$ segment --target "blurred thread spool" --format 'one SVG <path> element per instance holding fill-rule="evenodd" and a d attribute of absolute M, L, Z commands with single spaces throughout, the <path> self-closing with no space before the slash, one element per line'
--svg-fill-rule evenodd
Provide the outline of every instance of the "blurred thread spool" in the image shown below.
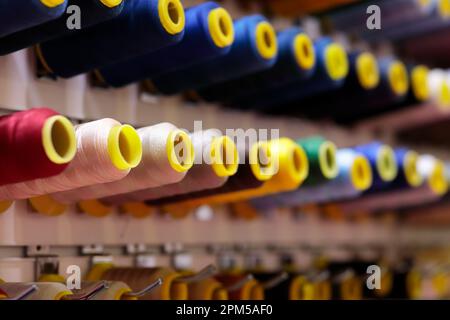
<path fill-rule="evenodd" d="M 74 5 L 78 7 L 82 13 L 82 19 L 80 19 L 80 29 L 69 29 L 67 25 L 75 11 L 71 11 L 64 13 L 58 18 L 48 22 L 11 34 L 0 39 L 0 55 L 5 55 L 31 46 L 40 43 L 51 40 L 55 38 L 64 36 L 92 26 L 113 18 L 119 15 L 124 7 L 124 0 L 68 0 L 68 9 Z"/>
<path fill-rule="evenodd" d="M 151 187 L 155 187 L 180 181 L 193 164 L 193 158 L 194 152 L 190 138 L 186 133 L 169 123 L 161 123 L 156 125 L 136 130 L 142 142 L 142 160 L 127 176 L 120 180 L 108 183 L 94 185 L 63 192 L 56 193 L 51 195 L 55 200 L 64 203 L 72 203 L 80 200 L 79 207 L 85 212 L 94 215 L 102 214 L 107 211 L 108 206 L 100 201 L 94 200 L 110 196 Z M 131 149 L 130 153 L 135 154 Z M 130 147 L 135 147 L 132 143 Z"/>
<path fill-rule="evenodd" d="M 314 284 L 307 279 L 304 275 L 293 273 L 289 273 L 289 275 L 286 280 L 285 280 L 273 287 L 269 288 L 265 288 L 264 292 L 265 294 L 265 300 L 273 301 L 276 300 L 315 300 L 315 291 Z M 263 283 L 277 276 L 280 273 L 274 272 L 256 272 L 252 274 L 259 282 Z"/>
<path fill-rule="evenodd" d="M 25 282 L 21 283 L 1 283 L 0 287 L 3 291 L 14 290 L 31 286 L 31 285 L 36 286 L 37 290 L 28 295 L 23 298 L 23 300 L 61 300 L 65 297 L 73 294 L 66 286 L 61 283 L 53 282 Z"/>
<path fill-rule="evenodd" d="M 67 78 L 74 76 L 136 56 L 157 50 L 180 41 L 184 33 L 184 10 L 179 0 L 127 0 L 121 13 L 115 18 L 75 34 L 43 43 L 36 47 L 37 55 L 41 63 L 45 68 L 47 72 L 56 76 Z"/>
<path fill-rule="evenodd" d="M 316 54 L 317 65 L 313 74 L 310 78 L 306 79 L 297 80 L 278 87 L 272 88 L 235 102 L 236 106 L 265 110 L 271 110 L 302 99 L 341 87 L 345 83 L 345 79 L 349 71 L 349 66 L 348 57 L 344 47 L 327 37 L 323 37 L 314 42 L 314 47 Z"/>
<path fill-rule="evenodd" d="M 217 188 L 225 184 L 229 177 L 233 175 L 237 172 L 239 161 L 237 148 L 233 141 L 227 136 L 221 136 L 220 130 L 212 129 L 198 132 L 191 135 L 193 146 L 196 153 L 193 167 L 189 170 L 185 176 L 180 182 L 159 187 L 140 190 L 132 193 L 122 194 L 115 196 L 102 199 L 103 203 L 114 204 L 121 204 L 125 202 L 152 200 L 156 200 L 160 198 L 171 197 L 182 194 Z"/>
<path fill-rule="evenodd" d="M 264 293 L 264 289 L 261 285 L 260 282 L 254 279 L 249 280 L 244 282 L 242 286 L 237 289 L 233 290 L 228 290 L 228 296 L 230 300 L 264 300 L 265 295 Z M 226 273 L 222 273 L 214 277 L 226 287 L 231 287 L 237 283 L 244 281 L 247 276 L 242 274 Z"/>
<path fill-rule="evenodd" d="M 395 159 L 396 163 L 397 161 L 398 173 L 397 177 L 393 180 L 388 189 L 395 189 L 407 187 L 419 187 L 423 182 L 423 177 L 419 173 L 417 168 L 417 164 L 419 157 L 417 153 L 411 150 L 404 148 L 394 148 Z"/>
<path fill-rule="evenodd" d="M 153 290 L 146 295 L 138 298 L 141 300 L 186 300 L 188 297 L 188 286 L 186 283 L 177 281 L 175 280 L 183 275 L 176 272 L 170 268 L 143 268 L 121 267 L 114 267 L 111 265 L 95 265 L 87 276 L 88 281 L 106 280 L 109 281 L 120 281 L 125 283 L 134 291 L 139 291 L 144 288 L 149 284 L 156 281 L 158 278 L 162 278 L 163 281 L 161 286 Z"/>
<path fill-rule="evenodd" d="M 430 92 L 431 99 L 437 106 L 443 110 L 450 110 L 450 84 L 449 77 L 447 72 L 441 69 L 434 69 L 429 72 L 428 77 L 428 84 Z"/>
<path fill-rule="evenodd" d="M 181 70 L 186 67 L 200 63 L 226 54 L 230 51 L 234 38 L 234 29 L 232 19 L 227 11 L 219 6 L 214 2 L 208 2 L 194 6 L 186 10 L 186 20 L 185 35 L 178 43 L 160 50 L 135 57 L 101 69 L 96 71 L 96 75 L 100 77 L 102 82 L 115 87 L 121 87 L 129 84 L 135 82 L 150 78 L 173 71 Z"/>
<path fill-rule="evenodd" d="M 2 160 L 2 164 L 0 172 L 0 185 L 5 185 L 53 176 L 62 172 L 72 160 L 76 153 L 76 143 L 74 129 L 70 121 L 49 108 L 37 108 L 24 111 L 17 112 L 0 117 L 0 157 Z"/>
<path fill-rule="evenodd" d="M 9 185 L 4 187 L 0 187 L 0 199 L 23 199 L 40 195 L 75 189 L 87 185 L 92 185 L 121 179 L 127 175 L 131 168 L 136 166 L 140 160 L 141 156 L 140 139 L 133 127 L 126 125 L 121 125 L 118 121 L 106 118 L 101 120 L 94 121 L 79 125 L 75 127 L 75 132 L 77 143 L 77 152 L 74 158 L 66 169 L 61 173 L 55 176 Z M 128 154 L 134 147 L 136 150 L 136 156 Z"/>
<path fill-rule="evenodd" d="M 251 203 L 255 208 L 262 210 L 279 207 L 290 207 L 314 203 L 323 203 L 343 199 L 354 198 L 358 196 L 372 185 L 372 170 L 368 159 L 363 155 L 351 149 L 339 149 L 336 155 L 336 159 L 339 172 L 336 178 L 327 182 L 313 186 L 305 186 L 295 191 L 282 193 L 272 196 L 252 200 Z"/>
<path fill-rule="evenodd" d="M 373 174 L 372 185 L 370 189 L 365 192 L 368 192 L 381 188 L 385 186 L 396 178 L 398 173 L 398 166 L 395 155 L 393 149 L 389 146 L 380 142 L 374 142 L 367 144 L 357 146 L 353 148 L 358 152 L 364 155 L 369 161 Z"/>
<path fill-rule="evenodd" d="M 38 25 L 57 18 L 65 12 L 67 5 L 67 0 L 3 0 L 0 6 L 0 19 L 2 22 L 0 29 L 0 38 L 16 32 L 22 30 Z"/>
<path fill-rule="evenodd" d="M 211 278 L 204 279 L 200 281 L 191 283 L 188 284 L 188 292 L 189 292 L 188 296 L 189 300 L 228 300 L 228 293 L 222 284 L 222 283 L 210 277 Z"/>
<path fill-rule="evenodd" d="M 269 166 L 261 167 L 255 165 L 251 168 L 254 170 L 260 170 L 260 172 L 254 172 L 255 175 L 267 175 L 267 171 L 270 178 L 257 188 L 215 195 L 195 200 L 188 200 L 182 204 L 196 207 L 195 206 L 206 204 L 221 204 L 231 202 L 239 201 L 275 193 L 297 189 L 304 181 L 307 177 L 309 172 L 309 166 L 307 157 L 304 150 L 292 140 L 287 137 L 268 141 L 261 141 L 253 146 L 250 158 L 251 164 L 261 163 L 257 160 L 260 155 L 261 150 L 263 155 L 268 156 Z"/>
<path fill-rule="evenodd" d="M 274 173 L 272 165 L 270 162 L 270 149 L 266 146 L 260 144 L 254 143 L 251 147 L 239 145 L 237 146 L 239 150 L 239 158 L 244 159 L 243 163 L 241 160 L 238 168 L 237 173 L 229 178 L 225 184 L 221 187 L 210 190 L 205 190 L 172 197 L 162 198 L 155 201 L 148 201 L 147 204 L 152 205 L 163 205 L 181 203 L 187 201 L 191 201 L 208 197 L 236 192 L 241 192 L 245 190 L 261 187 L 263 183 L 272 177 Z"/>
<path fill-rule="evenodd" d="M 152 86 L 156 88 L 160 93 L 167 94 L 174 94 L 189 90 L 196 90 L 229 80 L 234 79 L 269 68 L 274 64 L 277 58 L 278 48 L 276 34 L 271 24 L 262 15 L 254 15 L 241 18 L 234 23 L 235 36 L 235 40 L 232 45 L 229 53 L 211 60 L 185 68 L 179 71 L 170 72 L 158 77 L 151 79 Z"/>
<path fill-rule="evenodd" d="M 316 61 L 316 56 L 313 43 L 309 36 L 300 28 L 296 27 L 292 27 L 284 30 L 277 34 L 278 52 L 278 57 L 275 64 L 268 69 L 254 73 L 215 85 L 209 86 L 199 92 L 200 97 L 208 101 L 213 101 L 217 100 L 230 103 L 243 97 L 256 94 L 269 88 L 278 87 L 296 80 L 309 78 L 314 72 Z"/>

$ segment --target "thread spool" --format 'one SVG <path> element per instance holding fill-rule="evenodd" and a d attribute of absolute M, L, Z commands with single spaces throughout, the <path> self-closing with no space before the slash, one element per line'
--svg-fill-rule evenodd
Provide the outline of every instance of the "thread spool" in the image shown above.
<path fill-rule="evenodd" d="M 356 151 L 361 153 L 368 159 L 372 169 L 373 175 L 373 180 L 371 190 L 377 189 L 381 188 L 391 182 L 397 177 L 398 171 L 398 165 L 396 159 L 395 154 L 392 148 L 387 145 L 383 144 L 379 142 L 373 142 L 368 144 L 362 145 L 355 147 Z"/>
<path fill-rule="evenodd" d="M 181 41 L 176 44 L 157 51 L 138 56 L 134 58 L 100 69 L 96 73 L 105 83 L 114 87 L 119 87 L 176 70 L 179 70 L 228 53 L 234 40 L 234 29 L 232 19 L 227 11 L 219 6 L 214 2 L 208 2 L 192 7 L 186 10 L 186 20 L 185 35 Z"/>
<path fill-rule="evenodd" d="M 66 286 L 60 283 L 54 282 L 35 282 L 33 283 L 6 283 L 2 284 L 2 287 L 26 286 L 33 285 L 38 289 L 27 296 L 22 300 L 62 300 L 66 296 L 73 294 Z"/>
<path fill-rule="evenodd" d="M 420 156 L 415 152 L 405 148 L 395 148 L 394 151 L 397 164 L 398 168 L 398 174 L 395 180 L 391 183 L 391 188 L 417 187 L 423 184 L 423 176 L 421 176 L 417 169 L 417 163 Z"/>
<path fill-rule="evenodd" d="M 152 126 L 138 129 L 137 132 L 142 142 L 142 160 L 127 176 L 120 180 L 103 184 L 84 187 L 69 191 L 52 194 L 52 197 L 56 200 L 63 203 L 71 203 L 82 200 L 79 204 L 80 208 L 87 213 L 95 214 L 96 211 L 103 212 L 108 212 L 108 207 L 98 201 L 91 199 L 99 199 L 114 195 L 151 187 L 155 187 L 176 182 L 182 179 L 193 163 L 193 156 L 194 152 L 190 138 L 186 133 L 169 123 L 163 123 Z M 130 147 L 135 146 L 130 143 Z"/>
<path fill-rule="evenodd" d="M 0 37 L 2 37 L 46 22 L 57 18 L 65 12 L 67 5 L 67 0 L 6 0 L 2 2 L 0 10 L 0 18 L 2 22 L 2 26 L 0 28 Z"/>
<path fill-rule="evenodd" d="M 270 208 L 283 207 L 290 207 L 313 203 L 321 203 L 343 199 L 355 198 L 372 186 L 372 170 L 369 162 L 367 158 L 361 154 L 351 149 L 339 149 L 336 155 L 337 165 L 339 169 L 339 173 L 336 178 L 327 182 L 314 186 L 306 186 L 296 191 L 281 193 L 270 197 L 266 197 L 252 200 L 251 202 L 254 207 L 261 210 L 266 210 Z"/>
<path fill-rule="evenodd" d="M 69 10 L 70 13 L 64 13 L 57 18 L 43 24 L 40 24 L 34 27 L 19 31 L 7 36 L 1 38 L 0 43 L 0 55 L 5 55 L 31 46 L 40 43 L 70 34 L 116 17 L 120 14 L 123 8 L 124 1 L 120 0 L 70 0 L 68 3 L 68 9 L 73 5 L 78 7 L 82 13 L 82 19 L 79 20 L 79 29 L 69 29 L 67 23 L 71 16 L 73 15 L 74 11 Z"/>
<path fill-rule="evenodd" d="M 188 286 L 189 300 L 228 300 L 228 293 L 225 289 L 221 283 L 213 278 L 209 278 L 196 282 L 190 283 Z"/>
<path fill-rule="evenodd" d="M 278 57 L 275 64 L 269 69 L 247 75 L 234 80 L 227 81 L 219 84 L 207 87 L 199 92 L 201 97 L 209 101 L 218 100 L 232 103 L 234 101 L 246 96 L 250 96 L 269 88 L 278 87 L 293 81 L 308 78 L 313 74 L 316 62 L 316 55 L 312 40 L 301 28 L 295 27 L 283 30 L 277 34 L 278 52 Z"/>
<path fill-rule="evenodd" d="M 428 85 L 430 92 L 431 99 L 440 109 L 445 110 L 450 109 L 450 87 L 447 74 L 444 70 L 438 69 L 434 69 L 429 72 L 428 77 Z"/>
<path fill-rule="evenodd" d="M 0 199 L 21 199 L 79 188 L 88 185 L 92 185 L 122 179 L 129 173 L 130 169 L 134 167 L 139 163 L 142 151 L 140 139 L 135 130 L 130 125 L 122 125 L 117 121 L 109 118 L 90 122 L 76 126 L 75 131 L 77 143 L 77 152 L 75 158 L 63 172 L 55 176 L 0 187 Z"/>
<path fill-rule="evenodd" d="M 175 94 L 187 90 L 196 90 L 232 79 L 236 79 L 245 75 L 270 68 L 275 62 L 277 58 L 277 41 L 275 32 L 271 24 L 262 15 L 251 15 L 238 20 L 234 23 L 235 39 L 228 54 L 216 58 L 197 65 L 190 66 L 179 71 L 170 72 L 158 77 L 151 79 L 152 85 L 160 92 L 164 94 Z"/>
<path fill-rule="evenodd" d="M 250 108 L 265 109 L 269 109 L 294 102 L 302 99 L 341 87 L 344 83 L 349 70 L 348 56 L 345 50 L 340 44 L 334 42 L 329 38 L 325 37 L 319 39 L 314 42 L 314 47 L 316 54 L 317 65 L 313 75 L 308 79 L 298 80 L 285 85 L 261 92 L 236 102 L 237 105 Z"/>
<path fill-rule="evenodd" d="M 235 174 L 238 168 L 239 161 L 237 148 L 233 141 L 229 138 L 225 136 L 221 136 L 220 130 L 212 129 L 193 133 L 191 137 L 194 149 L 196 153 L 194 165 L 180 182 L 159 187 L 140 190 L 135 192 L 102 199 L 103 202 L 111 204 L 120 204 L 126 202 L 130 202 L 149 201 L 153 200 L 157 202 L 157 199 L 195 192 L 203 190 L 217 188 L 225 184 L 229 177 Z"/>
<path fill-rule="evenodd" d="M 355 275 L 352 275 L 338 281 L 332 285 L 333 295 L 335 299 L 346 300 L 361 300 L 363 297 L 363 286 L 362 279 Z"/>
<path fill-rule="evenodd" d="M 290 273 L 288 278 L 286 280 L 271 288 L 265 288 L 265 299 L 270 301 L 277 300 L 311 300 L 315 299 L 315 291 L 314 284 L 307 279 L 304 275 L 294 273 Z M 257 280 L 261 282 L 264 282 L 277 276 L 278 273 L 274 272 L 257 272 L 253 274 Z"/>
<path fill-rule="evenodd" d="M 76 34 L 42 43 L 36 47 L 38 57 L 48 73 L 64 78 L 68 78 L 142 54 L 157 50 L 180 41 L 183 35 L 185 20 L 183 7 L 179 0 L 127 0 L 124 5 L 122 12 L 115 18 Z"/>
<path fill-rule="evenodd" d="M 138 268 L 116 267 L 102 265 L 97 270 L 95 265 L 88 278 L 90 280 L 98 280 L 121 281 L 127 284 L 134 291 L 139 291 L 146 286 L 160 278 L 164 279 L 161 286 L 153 290 L 146 295 L 138 298 L 141 300 L 186 300 L 188 297 L 188 287 L 186 283 L 174 281 L 182 275 L 169 268 Z"/>
<path fill-rule="evenodd" d="M 228 291 L 228 296 L 230 300 L 264 300 L 265 295 L 264 290 L 259 281 L 253 279 L 246 282 L 240 288 L 236 290 Z M 247 276 L 240 274 L 224 273 L 226 274 L 220 274 L 214 277 L 219 281 L 226 287 L 231 286 L 244 280 Z"/>
<path fill-rule="evenodd" d="M 0 173 L 0 185 L 4 185 L 53 176 L 62 172 L 74 158 L 76 151 L 76 146 L 74 128 L 68 119 L 47 108 L 36 108 L 0 117 L 0 133 L 1 157 L 3 164 Z"/>

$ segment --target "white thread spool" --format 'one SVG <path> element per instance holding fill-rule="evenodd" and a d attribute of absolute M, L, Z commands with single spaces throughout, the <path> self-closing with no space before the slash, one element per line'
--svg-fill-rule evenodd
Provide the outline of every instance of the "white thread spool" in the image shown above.
<path fill-rule="evenodd" d="M 75 158 L 61 174 L 47 178 L 34 180 L 0 187 L 0 199 L 24 199 L 41 195 L 75 189 L 85 186 L 114 181 L 124 178 L 139 162 L 141 158 L 142 150 L 140 139 L 134 128 L 128 125 L 122 125 L 119 121 L 107 118 L 82 124 L 75 127 L 77 144 L 77 152 Z"/>

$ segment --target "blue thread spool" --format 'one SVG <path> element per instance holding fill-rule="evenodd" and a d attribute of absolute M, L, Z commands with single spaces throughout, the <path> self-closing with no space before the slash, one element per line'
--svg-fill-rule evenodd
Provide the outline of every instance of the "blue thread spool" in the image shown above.
<path fill-rule="evenodd" d="M 152 79 L 153 84 L 160 93 L 167 94 L 173 94 L 192 89 L 200 89 L 207 86 L 233 79 L 269 68 L 275 63 L 277 55 L 277 43 L 275 31 L 268 21 L 262 15 L 252 15 L 240 19 L 234 23 L 235 35 L 235 40 L 229 53 L 223 56 L 175 72 L 171 72 Z"/>
<path fill-rule="evenodd" d="M 276 63 L 269 69 L 242 77 L 238 79 L 225 82 L 214 86 L 208 87 L 199 92 L 200 96 L 206 100 L 211 101 L 217 100 L 229 102 L 267 89 L 281 86 L 294 81 L 308 78 L 313 74 L 316 61 L 315 51 L 312 41 L 306 33 L 299 27 L 293 27 L 282 31 L 277 34 L 277 39 L 279 51 L 278 57 Z"/>
<path fill-rule="evenodd" d="M 46 22 L 58 18 L 65 12 L 67 5 L 67 0 L 2 0 L 0 3 L 0 19 L 1 23 L 0 28 L 0 37 L 2 37 Z"/>
<path fill-rule="evenodd" d="M 80 8 L 81 18 L 80 16 L 81 29 L 89 27 L 113 18 L 119 15 L 124 7 L 124 0 L 69 0 L 66 14 L 63 15 L 56 19 L 40 25 L 11 34 L 0 39 L 0 55 L 5 55 L 31 46 L 41 42 L 47 41 L 79 31 L 80 29 L 74 29 L 72 30 L 67 27 L 67 22 L 74 13 L 74 11 L 70 11 L 72 4 Z"/>
<path fill-rule="evenodd" d="M 43 66 L 47 68 L 49 73 L 65 78 L 71 77 L 101 67 L 127 59 L 171 45 L 180 41 L 183 35 L 184 23 L 184 10 L 179 0 L 127 0 L 121 13 L 118 17 L 70 36 L 46 42 L 37 47 L 37 52 Z"/>
<path fill-rule="evenodd" d="M 314 45 L 317 57 L 317 66 L 315 72 L 311 78 L 295 81 L 286 85 L 261 92 L 251 97 L 246 98 L 236 102 L 240 106 L 262 109 L 269 109 L 283 105 L 315 95 L 324 92 L 336 89 L 343 85 L 349 69 L 348 57 L 344 48 L 340 45 L 332 41 L 330 38 L 325 37 L 316 41 Z"/>
<path fill-rule="evenodd" d="M 150 53 L 136 57 L 114 65 L 103 68 L 98 71 L 105 83 L 114 87 L 119 87 L 179 69 L 228 53 L 234 40 L 234 31 L 232 19 L 226 10 L 220 7 L 214 2 L 206 2 L 206 3 L 195 6 L 186 10 L 186 19 L 185 34 L 182 40 L 175 45 Z"/>
<path fill-rule="evenodd" d="M 373 172 L 373 183 L 371 188 L 366 192 L 371 192 L 387 186 L 397 177 L 398 171 L 398 166 L 394 151 L 387 145 L 383 144 L 379 142 L 373 142 L 371 143 L 354 147 L 354 150 L 361 153 L 368 159 Z"/>
<path fill-rule="evenodd" d="M 394 148 L 395 159 L 398 167 L 398 174 L 394 181 L 391 183 L 387 189 L 391 190 L 393 189 L 412 188 L 419 187 L 423 182 L 423 178 L 418 171 L 417 166 L 419 155 L 415 152 L 409 149 L 405 148 Z"/>

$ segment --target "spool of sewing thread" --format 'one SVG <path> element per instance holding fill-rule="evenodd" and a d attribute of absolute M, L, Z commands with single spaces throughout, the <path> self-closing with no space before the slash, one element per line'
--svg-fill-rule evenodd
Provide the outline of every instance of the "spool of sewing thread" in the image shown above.
<path fill-rule="evenodd" d="M 109 118 L 78 125 L 75 129 L 77 144 L 77 152 L 75 158 L 63 172 L 55 176 L 0 187 L 0 199 L 21 199 L 79 188 L 88 185 L 93 185 L 122 179 L 129 173 L 130 169 L 136 166 L 140 162 L 142 151 L 140 138 L 134 128 L 128 125 L 122 125 L 117 121 Z"/>
<path fill-rule="evenodd" d="M 439 108 L 446 110 L 450 108 L 450 82 L 448 79 L 448 73 L 441 69 L 434 69 L 429 72 L 428 77 L 428 85 L 430 92 L 431 101 L 435 103 Z"/>
<path fill-rule="evenodd" d="M 200 191 L 172 197 L 163 198 L 152 201 L 147 201 L 147 204 L 152 205 L 162 205 L 175 204 L 188 201 L 192 201 L 209 197 L 216 195 L 221 195 L 233 192 L 240 192 L 245 190 L 254 189 L 262 186 L 264 182 L 271 178 L 275 172 L 269 160 L 270 156 L 270 150 L 264 145 L 254 143 L 252 147 L 242 146 L 238 146 L 239 150 L 239 159 L 246 159 L 242 162 L 241 160 L 236 174 L 228 178 L 227 182 L 221 187 L 213 189 Z"/>
<path fill-rule="evenodd" d="M 230 50 L 234 39 L 234 29 L 232 19 L 227 11 L 219 6 L 214 2 L 207 2 L 190 8 L 186 10 L 186 21 L 185 34 L 182 40 L 176 44 L 157 51 L 138 56 L 134 58 L 98 70 L 96 74 L 103 82 L 114 87 L 119 87 L 127 85 L 133 82 L 139 81 L 193 65 L 227 54 Z"/>
<path fill-rule="evenodd" d="M 88 277 L 89 281 L 97 280 L 120 281 L 125 283 L 135 292 L 139 291 L 155 281 L 159 278 L 163 280 L 162 285 L 154 289 L 144 296 L 138 298 L 140 300 L 186 300 L 188 297 L 188 287 L 186 283 L 176 281 L 176 279 L 182 275 L 169 268 L 143 268 L 121 267 L 115 267 L 105 268 L 105 266 L 100 266 L 97 271 L 95 265 L 92 271 Z"/>
<path fill-rule="evenodd" d="M 236 173 L 239 162 L 238 151 L 233 141 L 228 136 L 221 136 L 220 130 L 210 129 L 211 130 L 200 131 L 192 134 L 191 137 L 194 149 L 196 153 L 193 167 L 189 170 L 184 178 L 180 181 L 176 183 L 154 188 L 145 189 L 130 193 L 115 196 L 102 199 L 102 202 L 110 204 L 121 204 L 125 202 L 136 201 L 154 200 L 208 189 L 212 189 L 220 187 L 225 184 L 228 178 Z"/>
<path fill-rule="evenodd" d="M 373 142 L 371 143 L 354 147 L 356 151 L 364 155 L 368 160 L 372 169 L 373 174 L 372 185 L 370 189 L 365 192 L 368 192 L 374 190 L 379 189 L 386 186 L 396 178 L 398 173 L 398 165 L 396 159 L 395 154 L 392 148 L 380 142 Z"/>
<path fill-rule="evenodd" d="M 179 0 L 126 0 L 122 12 L 115 18 L 72 35 L 42 43 L 36 47 L 37 55 L 47 72 L 63 78 L 67 78 L 81 74 L 91 70 L 112 64 L 174 44 L 180 41 L 183 35 L 185 20 L 183 7 Z"/>
<path fill-rule="evenodd" d="M 267 89 L 280 86 L 293 81 L 310 77 L 314 71 L 316 59 L 313 43 L 309 36 L 300 28 L 296 27 L 292 27 L 284 30 L 277 34 L 278 52 L 278 57 L 276 62 L 271 68 L 232 80 L 208 87 L 200 91 L 199 95 L 204 99 L 211 101 L 217 100 L 231 102 Z"/>
<path fill-rule="evenodd" d="M 67 0 L 4 0 L 0 5 L 0 18 L 2 22 L 0 29 L 0 37 L 2 37 L 46 22 L 57 18 L 65 12 L 67 5 Z"/>
<path fill-rule="evenodd" d="M 37 290 L 26 296 L 23 300 L 62 300 L 65 296 L 72 295 L 72 293 L 64 284 L 55 282 L 37 282 L 29 283 L 23 282 L 25 283 L 6 283 L 2 284 L 2 287 L 7 287 L 12 288 L 17 286 L 22 287 L 33 285 L 37 287 Z"/>
<path fill-rule="evenodd" d="M 344 275 L 340 276 L 340 275 L 333 276 L 332 285 L 332 293 L 333 299 L 346 300 L 361 300 L 363 297 L 363 281 L 358 275 L 350 274 L 348 275 Z"/>
<path fill-rule="evenodd" d="M 98 199 L 142 189 L 174 183 L 181 180 L 192 165 L 194 153 L 191 140 L 188 134 L 169 123 L 161 123 L 156 125 L 136 130 L 142 142 L 142 160 L 127 176 L 120 180 L 107 183 L 83 187 L 73 190 L 51 194 L 52 198 L 63 203 L 72 203 L 81 200 L 87 200 L 86 203 L 80 202 L 80 208 L 88 213 L 96 211 L 105 206 L 100 202 L 91 199 Z"/>
<path fill-rule="evenodd" d="M 254 207 L 261 210 L 266 210 L 270 208 L 285 207 L 290 207 L 313 203 L 323 203 L 340 199 L 345 199 L 358 197 L 361 193 L 370 188 L 372 184 L 372 170 L 368 159 L 362 154 L 351 149 L 339 149 L 336 155 L 337 165 L 339 169 L 339 173 L 336 178 L 327 182 L 314 186 L 306 186 L 296 191 L 281 193 L 273 196 L 260 198 L 250 201 Z"/>
<path fill-rule="evenodd" d="M 309 166 L 306 154 L 302 147 L 301 147 L 292 140 L 287 137 L 268 141 L 261 141 L 253 146 L 250 157 L 251 164 L 261 163 L 257 160 L 261 153 L 270 160 L 265 168 L 256 165 L 251 168 L 255 170 L 263 170 L 259 172 L 254 172 L 255 175 L 269 175 L 270 178 L 263 183 L 260 187 L 236 192 L 213 194 L 210 196 L 194 200 L 192 199 L 184 203 L 191 206 L 195 206 L 205 204 L 223 204 L 229 202 L 234 202 L 276 193 L 286 191 L 295 190 L 301 185 L 308 175 L 309 171 Z"/>
<path fill-rule="evenodd" d="M 315 291 L 314 284 L 311 282 L 303 275 L 292 273 L 290 273 L 287 279 L 283 281 L 274 287 L 265 289 L 265 300 L 311 300 L 315 299 Z M 252 274 L 259 282 L 263 283 L 277 276 L 278 273 L 274 272 L 256 272 Z"/>
<path fill-rule="evenodd" d="M 326 36 L 315 41 L 314 46 L 316 54 L 317 64 L 315 71 L 311 78 L 295 81 L 282 86 L 260 92 L 250 97 L 246 97 L 240 101 L 236 101 L 236 105 L 250 108 L 265 109 L 270 109 L 284 105 L 327 91 L 337 89 L 343 85 L 348 74 L 349 68 L 348 56 L 344 48 Z"/>
<path fill-rule="evenodd" d="M 170 72 L 158 77 L 151 79 L 151 84 L 158 91 L 164 94 L 173 94 L 188 90 L 199 89 L 229 80 L 235 79 L 253 73 L 270 68 L 276 62 L 278 48 L 276 34 L 271 24 L 262 15 L 254 15 L 241 18 L 234 23 L 235 39 L 228 54 L 183 69 L 179 71 Z"/>
<path fill-rule="evenodd" d="M 74 129 L 69 120 L 50 109 L 46 108 L 36 108 L 0 117 L 0 156 L 3 165 L 0 170 L 0 185 L 4 185 L 53 176 L 62 172 L 74 158 L 76 151 L 76 142 Z"/>
<path fill-rule="evenodd" d="M 228 300 L 228 293 L 222 284 L 222 283 L 213 278 L 208 278 L 197 282 L 190 283 L 188 284 L 189 300 Z"/>
<path fill-rule="evenodd" d="M 5 55 L 31 46 L 43 42 L 59 37 L 67 35 L 100 23 L 118 16 L 121 12 L 124 4 L 124 0 L 68 0 L 68 12 L 62 15 L 58 18 L 37 26 L 16 32 L 7 36 L 0 38 L 0 55 Z M 73 9 L 73 5 L 79 8 L 83 16 L 79 20 L 79 28 L 68 29 L 68 21 L 74 24 L 76 22 L 72 16 L 77 12 Z"/>
<path fill-rule="evenodd" d="M 244 282 L 241 287 L 233 290 L 228 290 L 228 296 L 230 300 L 264 300 L 264 289 L 261 285 L 260 282 L 254 279 Z M 220 274 L 214 277 L 219 281 L 226 287 L 230 287 L 241 282 L 245 280 L 247 276 L 243 274 L 237 273 L 223 273 L 225 274 Z"/>
<path fill-rule="evenodd" d="M 398 175 L 393 181 L 388 188 L 391 189 L 396 189 L 408 187 L 419 187 L 423 182 L 423 178 L 418 171 L 417 166 L 419 155 L 415 152 L 406 148 L 395 148 L 394 151 L 395 156 L 395 160 L 397 164 L 398 170 Z"/>

